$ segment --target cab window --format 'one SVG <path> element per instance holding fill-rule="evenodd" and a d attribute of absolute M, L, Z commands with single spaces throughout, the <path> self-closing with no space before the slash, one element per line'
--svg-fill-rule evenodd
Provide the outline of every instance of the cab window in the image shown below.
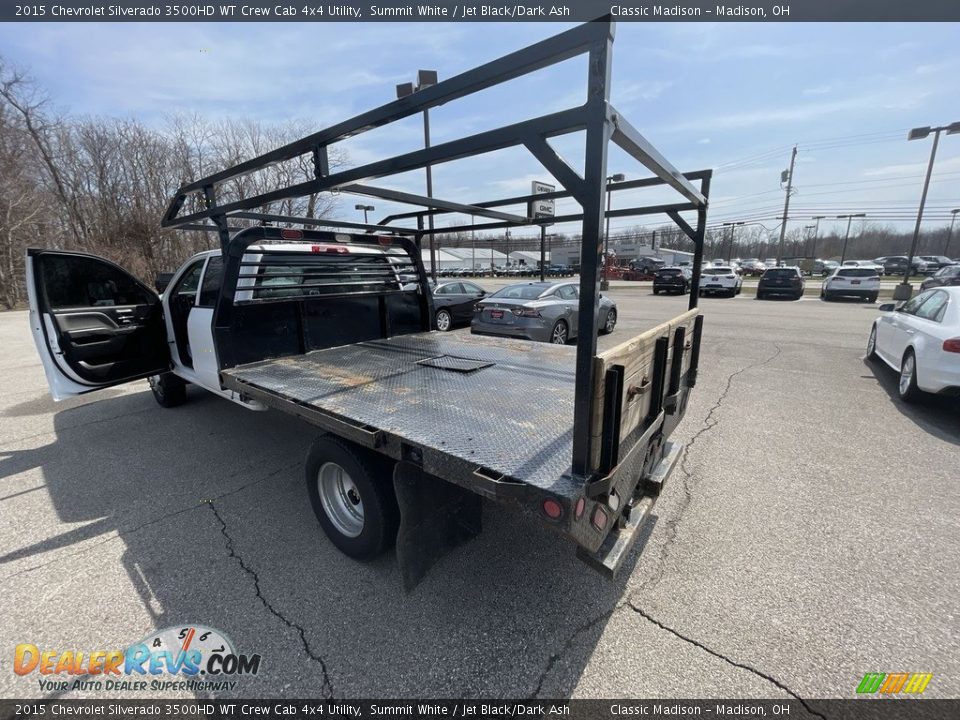
<path fill-rule="evenodd" d="M 41 259 L 42 284 L 45 289 L 48 304 L 51 310 L 75 308 L 122 306 L 147 304 L 157 299 L 124 272 L 98 259 L 69 256 L 48 256 Z"/>
<path fill-rule="evenodd" d="M 199 297 L 198 306 L 205 307 L 215 307 L 220 290 L 223 272 L 223 261 L 222 256 L 216 255 L 209 259 L 204 273 Z"/>

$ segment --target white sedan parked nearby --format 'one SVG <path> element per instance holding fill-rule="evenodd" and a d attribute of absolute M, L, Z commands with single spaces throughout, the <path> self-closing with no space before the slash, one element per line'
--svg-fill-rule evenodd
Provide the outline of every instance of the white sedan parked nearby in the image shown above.
<path fill-rule="evenodd" d="M 960 287 L 941 287 L 922 292 L 897 309 L 891 304 L 881 306 L 882 315 L 874 321 L 868 341 L 867 356 L 871 361 L 878 358 L 900 373 L 898 390 L 901 398 L 907 401 L 917 400 L 924 392 L 959 395 L 960 391 Z"/>

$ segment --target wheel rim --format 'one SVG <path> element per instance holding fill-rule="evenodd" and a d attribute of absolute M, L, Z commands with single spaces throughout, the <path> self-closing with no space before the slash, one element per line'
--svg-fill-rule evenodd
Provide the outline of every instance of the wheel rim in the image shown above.
<path fill-rule="evenodd" d="M 155 375 L 148 378 L 148 382 L 152 390 L 156 395 L 157 397 L 162 398 L 164 395 L 162 383 L 160 381 L 160 375 Z"/>
<path fill-rule="evenodd" d="M 555 344 L 565 344 L 567 339 L 567 331 L 566 326 L 562 323 L 558 323 L 555 327 L 552 334 L 552 342 Z"/>
<path fill-rule="evenodd" d="M 868 355 L 873 355 L 875 351 L 876 343 L 876 327 L 872 328 L 869 336 L 868 341 L 867 351 Z"/>
<path fill-rule="evenodd" d="M 437 316 L 437 326 L 440 331 L 447 331 L 450 326 L 451 319 L 449 315 L 446 311 L 441 311 Z"/>
<path fill-rule="evenodd" d="M 915 361 L 913 355 L 911 354 L 904 359 L 901 370 L 899 385 L 899 390 L 902 396 L 909 391 L 911 387 L 915 370 Z"/>
<path fill-rule="evenodd" d="M 349 474 L 339 464 L 328 462 L 322 465 L 318 472 L 318 491 L 324 511 L 339 532 L 348 537 L 356 537 L 361 534 L 364 524 L 364 513 L 362 500 L 359 491 Z"/>
<path fill-rule="evenodd" d="M 616 312 L 611 310 L 608 313 L 606 318 L 605 329 L 606 332 L 612 332 L 615 326 L 616 322 Z"/>

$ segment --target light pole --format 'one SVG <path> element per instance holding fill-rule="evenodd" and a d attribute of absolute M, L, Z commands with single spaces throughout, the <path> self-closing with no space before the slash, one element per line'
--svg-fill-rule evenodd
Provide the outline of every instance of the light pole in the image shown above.
<path fill-rule="evenodd" d="M 363 211 L 364 215 L 364 223 L 368 225 L 368 211 L 374 211 L 376 206 L 360 204 L 356 204 L 355 207 L 356 210 Z"/>
<path fill-rule="evenodd" d="M 727 259 L 727 263 L 731 262 L 734 244 L 734 235 L 736 226 L 741 226 L 746 224 L 743 220 L 738 222 L 728 222 L 722 223 L 722 227 L 730 227 L 730 237 L 729 250 Z"/>
<path fill-rule="evenodd" d="M 416 83 L 404 83 L 396 86 L 396 95 L 398 99 L 407 96 L 438 83 L 438 73 L 434 70 L 419 70 Z M 431 211 L 428 215 L 428 224 L 430 235 L 429 241 L 431 264 L 431 275 L 436 281 L 436 256 L 434 236 L 434 219 Z M 429 109 L 425 109 L 423 113 L 424 129 L 424 148 L 430 148 L 430 136 Z M 425 166 L 427 198 L 432 198 L 432 178 L 431 163 Z"/>
<path fill-rule="evenodd" d="M 813 245 L 811 255 L 812 253 L 812 259 L 816 260 L 816 248 L 819 231 L 819 225 L 821 220 L 826 218 L 826 216 L 812 216 L 811 219 L 816 221 L 815 223 L 813 237 Z"/>
<path fill-rule="evenodd" d="M 914 233 L 906 269 L 904 275 L 903 283 L 895 289 L 894 300 L 908 300 L 912 292 L 912 287 L 909 283 L 909 279 L 913 261 L 918 245 L 919 235 L 925 203 L 939 142 L 940 133 L 944 131 L 948 134 L 960 133 L 960 121 L 947 125 L 933 128 L 928 126 L 911 129 L 908 135 L 908 141 L 926 138 L 932 131 L 934 135 L 930 157 L 922 191 Z"/>
<path fill-rule="evenodd" d="M 949 257 L 948 254 L 950 244 L 952 237 L 956 217 L 960 209 L 954 209 L 950 211 L 951 213 L 951 221 L 946 242 L 944 250 L 944 255 Z"/>
<path fill-rule="evenodd" d="M 857 213 L 855 214 L 838 215 L 836 219 L 848 219 L 848 222 L 843 247 L 841 259 L 841 266 L 845 260 L 845 259 L 851 226 L 853 218 L 862 218 L 866 217 L 865 213 Z"/>
<path fill-rule="evenodd" d="M 625 175 L 621 173 L 617 173 L 606 178 L 607 209 L 606 212 L 606 226 L 604 238 L 604 256 L 602 269 L 600 290 L 609 290 L 609 282 L 607 278 L 607 268 L 609 244 L 611 197 L 610 187 L 612 183 L 625 181 Z"/>

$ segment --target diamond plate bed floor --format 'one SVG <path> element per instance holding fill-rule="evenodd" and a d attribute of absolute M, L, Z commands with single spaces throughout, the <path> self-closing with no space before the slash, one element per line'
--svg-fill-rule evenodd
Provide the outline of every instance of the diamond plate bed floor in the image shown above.
<path fill-rule="evenodd" d="M 225 382 L 235 389 L 246 386 L 368 426 L 558 494 L 572 494 L 578 489 L 570 480 L 575 377 L 575 348 L 471 335 L 433 332 L 399 336 L 249 364 L 223 371 Z"/>

